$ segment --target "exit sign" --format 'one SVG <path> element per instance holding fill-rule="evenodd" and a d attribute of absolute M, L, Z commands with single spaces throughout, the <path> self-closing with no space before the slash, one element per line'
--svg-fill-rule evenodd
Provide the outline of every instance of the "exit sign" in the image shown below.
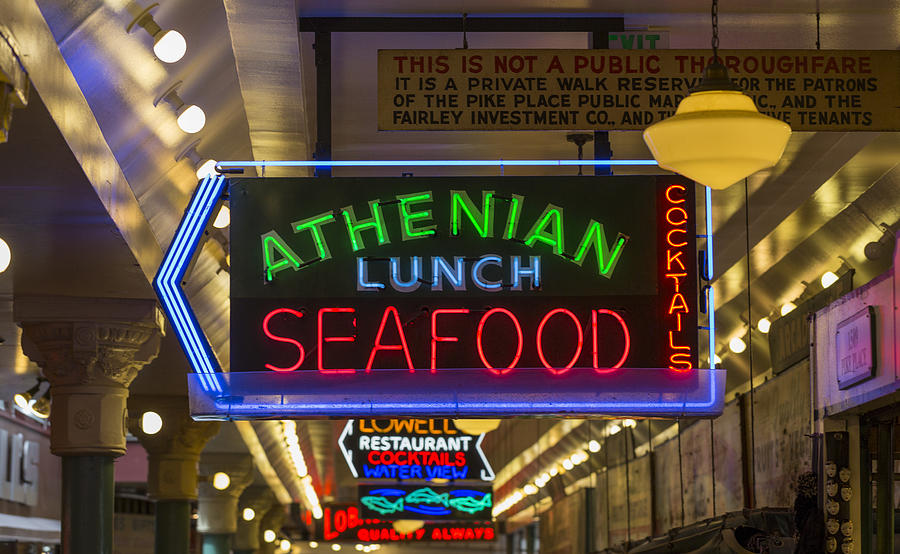
<path fill-rule="evenodd" d="M 610 32 L 608 35 L 609 45 L 609 49 L 638 50 L 644 50 L 669 49 L 669 32 L 665 30 L 627 30 L 625 31 Z"/>

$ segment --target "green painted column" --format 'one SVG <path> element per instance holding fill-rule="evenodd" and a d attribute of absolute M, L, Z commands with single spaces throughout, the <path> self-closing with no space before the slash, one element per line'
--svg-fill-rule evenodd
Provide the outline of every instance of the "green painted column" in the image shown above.
<path fill-rule="evenodd" d="M 161 335 L 156 302 L 148 299 L 126 299 L 22 296 L 15 299 L 14 312 L 23 334 L 21 343 L 24 354 L 38 365 L 49 382 L 52 405 L 50 416 L 50 451 L 61 458 L 62 472 L 61 542 L 63 554 L 113 554 L 114 458 L 126 452 L 125 422 L 128 387 L 140 370 L 154 359 L 158 353 Z"/>
<path fill-rule="evenodd" d="M 105 455 L 76 455 L 62 457 L 63 486 L 62 495 L 62 548 L 63 554 L 78 554 L 82 553 L 111 554 L 113 546 L 113 518 L 114 488 L 113 457 Z"/>
<path fill-rule="evenodd" d="M 202 550 L 202 554 L 231 554 L 231 544 L 232 534 L 203 534 Z"/>
<path fill-rule="evenodd" d="M 155 554 L 188 554 L 190 549 L 191 506 L 189 500 L 161 500 L 156 502 L 155 535 Z"/>

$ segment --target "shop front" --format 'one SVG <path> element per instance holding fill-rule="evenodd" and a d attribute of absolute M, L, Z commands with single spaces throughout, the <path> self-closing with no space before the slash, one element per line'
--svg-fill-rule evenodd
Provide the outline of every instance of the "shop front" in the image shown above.
<path fill-rule="evenodd" d="M 816 392 L 816 430 L 823 438 L 821 451 L 819 496 L 824 519 L 826 552 L 896 552 L 900 546 L 895 520 L 900 506 L 895 468 L 900 452 L 895 431 L 900 413 L 900 369 L 897 364 L 897 302 L 899 257 L 895 252 L 893 265 L 889 270 L 817 312 L 811 323 L 813 378 L 812 386 Z"/>
<path fill-rule="evenodd" d="M 50 449 L 49 430 L 46 426 L 25 417 L 7 404 L 0 407 L 0 554 L 58 552 L 60 540 L 60 465 L 58 457 L 51 455 Z"/>

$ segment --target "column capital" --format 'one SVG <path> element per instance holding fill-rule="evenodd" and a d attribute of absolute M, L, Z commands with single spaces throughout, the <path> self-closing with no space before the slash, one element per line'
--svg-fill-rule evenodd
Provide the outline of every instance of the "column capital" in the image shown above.
<path fill-rule="evenodd" d="M 151 497 L 160 500 L 193 500 L 197 499 L 198 465 L 201 451 L 209 440 L 218 433 L 222 422 L 210 421 L 194 421 L 190 416 L 188 398 L 179 396 L 138 395 L 128 399 L 128 424 L 129 431 L 141 442 L 148 454 L 148 492 Z M 163 423 L 159 432 L 151 435 L 144 433 L 141 427 L 141 415 L 148 410 L 159 414 Z"/>
<path fill-rule="evenodd" d="M 155 358 L 159 351 L 162 323 L 155 301 L 140 299 L 41 297 L 22 296 L 15 299 L 14 316 L 23 329 L 22 342 L 23 352 L 40 367 L 50 383 L 53 400 L 51 415 L 51 450 L 58 455 L 102 454 L 117 456 L 125 452 L 125 404 L 129 385 L 140 369 Z"/>

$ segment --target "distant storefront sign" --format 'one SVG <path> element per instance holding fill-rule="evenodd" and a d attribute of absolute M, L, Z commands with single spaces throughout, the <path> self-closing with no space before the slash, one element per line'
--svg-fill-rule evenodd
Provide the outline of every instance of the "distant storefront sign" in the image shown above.
<path fill-rule="evenodd" d="M 502 130 L 551 129 L 640 130 L 673 114 L 680 100 L 697 86 L 711 55 L 705 50 L 651 50 L 662 46 L 648 42 L 641 51 L 628 49 L 637 41 L 646 42 L 649 35 L 633 36 L 625 33 L 612 43 L 626 50 L 380 50 L 378 54 L 378 129 L 383 130 Z M 718 51 L 733 80 L 755 101 L 760 112 L 788 123 L 794 131 L 900 131 L 900 112 L 896 100 L 900 95 L 900 51 L 722 50 Z"/>
<path fill-rule="evenodd" d="M 492 487 L 485 486 L 452 485 L 448 486 L 424 485 L 369 484 L 358 486 L 358 496 L 363 518 L 407 519 L 433 521 L 455 521 L 466 520 L 483 521 L 492 519 Z"/>
<path fill-rule="evenodd" d="M 835 332 L 835 341 L 837 368 L 837 376 L 839 389 L 845 389 L 874 376 L 876 364 L 875 354 L 876 350 L 875 339 L 875 311 L 872 306 L 868 306 L 839 323 Z"/>
<path fill-rule="evenodd" d="M 339 445 L 353 475 L 361 479 L 421 479 L 476 480 L 493 481 L 494 473 L 480 446 L 484 435 L 468 435 L 458 430 L 450 419 L 350 419 L 339 438 Z"/>
<path fill-rule="evenodd" d="M 35 507 L 38 502 L 40 446 L 38 442 L 26 439 L 22 433 L 17 432 L 4 421 L 0 421 L 0 499 Z"/>
<path fill-rule="evenodd" d="M 337 504 L 324 507 L 322 520 L 306 519 L 312 526 L 312 539 L 327 541 L 344 541 L 385 543 L 390 542 L 448 542 L 471 541 L 493 541 L 496 537 L 496 532 L 490 520 L 472 521 L 427 522 L 422 528 L 410 533 L 400 533 L 393 529 L 392 520 L 363 517 L 358 506 Z"/>

